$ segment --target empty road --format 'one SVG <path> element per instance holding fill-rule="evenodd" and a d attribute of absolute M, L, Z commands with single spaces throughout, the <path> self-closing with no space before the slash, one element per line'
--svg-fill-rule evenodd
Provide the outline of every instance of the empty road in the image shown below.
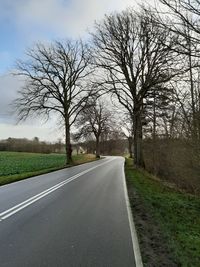
<path fill-rule="evenodd" d="M 122 170 L 124 162 L 123 158 L 119 157 L 107 157 L 105 159 L 58 171 L 10 184 L 0 187 L 0 267 L 42 267 L 46 266 L 51 267 L 97 267 L 135 267 L 134 258 L 133 247 L 124 191 Z"/>

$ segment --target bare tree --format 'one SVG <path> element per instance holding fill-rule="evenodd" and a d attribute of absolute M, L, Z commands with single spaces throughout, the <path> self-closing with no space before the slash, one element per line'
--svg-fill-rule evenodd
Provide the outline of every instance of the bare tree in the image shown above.
<path fill-rule="evenodd" d="M 86 138 L 89 136 L 93 136 L 95 137 L 96 145 L 96 158 L 100 158 L 100 139 L 103 135 L 108 133 L 110 131 L 111 119 L 111 112 L 107 109 L 105 104 L 100 100 L 91 99 L 93 100 L 87 103 L 89 104 L 81 111 L 79 118 L 76 123 L 76 126 L 79 130 L 77 134 L 76 133 L 76 138 L 80 138 L 82 137 Z"/>
<path fill-rule="evenodd" d="M 81 41 L 72 41 L 68 40 L 64 42 L 56 42 L 48 46 L 41 44 L 37 44 L 34 48 L 27 51 L 28 61 L 19 61 L 17 64 L 17 75 L 24 77 L 25 85 L 19 92 L 19 96 L 14 102 L 14 106 L 17 111 L 19 119 L 23 120 L 30 116 L 38 116 L 43 115 L 49 118 L 50 113 L 56 113 L 62 116 L 61 117 L 65 128 L 66 148 L 66 163 L 69 164 L 72 159 L 71 154 L 70 133 L 70 129 L 82 109 L 87 102 L 89 92 L 86 79 L 91 72 L 90 63 L 90 54 L 88 46 Z"/>
<path fill-rule="evenodd" d="M 193 41 L 198 41 L 200 37 L 200 27 L 199 23 L 200 9 L 200 4 L 199 0 L 192 0 L 194 1 L 188 0 L 159 0 L 160 2 L 161 3 L 165 5 L 169 10 L 164 13 L 162 11 L 162 15 L 165 19 L 165 25 L 166 27 L 170 26 L 171 30 L 179 34 L 180 38 L 181 36 L 185 37 L 185 32 L 183 28 L 182 27 L 183 23 L 185 26 L 186 24 L 189 31 L 193 32 L 192 37 L 191 37 Z M 174 23 L 172 25 L 171 23 L 172 19 Z M 182 48 L 184 48 L 184 42 L 183 44 Z M 166 22 L 166 18 L 167 16 L 167 20 Z"/>
<path fill-rule="evenodd" d="M 184 55 L 185 58 L 186 68 L 187 71 L 182 79 L 187 83 L 187 88 L 190 90 L 185 90 L 190 92 L 190 104 L 191 112 L 187 115 L 191 114 L 190 122 L 191 127 L 191 135 L 195 143 L 199 143 L 200 137 L 200 130 L 198 126 L 200 122 L 199 112 L 198 108 L 199 98 L 199 72 L 200 44 L 200 25 L 199 21 L 200 15 L 200 2 L 197 0 L 192 1 L 188 0 L 160 0 L 160 2 L 166 6 L 170 12 L 170 16 L 165 15 L 163 20 L 160 15 L 159 17 L 159 12 L 157 12 L 159 19 L 156 21 L 163 27 L 167 26 L 170 31 L 174 33 L 178 36 L 177 41 L 176 51 L 180 54 Z M 179 103 L 181 100 L 179 97 Z"/>
<path fill-rule="evenodd" d="M 151 88 L 169 81 L 172 77 L 176 75 L 176 71 L 172 62 L 179 59 L 175 57 L 172 58 L 172 53 L 170 49 L 163 46 L 163 43 L 167 43 L 169 47 L 173 47 L 174 43 L 168 30 L 164 31 L 160 29 L 154 21 L 151 13 L 147 11 L 139 13 L 133 12 L 131 9 L 126 11 L 106 16 L 102 23 L 96 23 L 95 27 L 96 31 L 93 35 L 93 39 L 96 49 L 97 65 L 104 70 L 102 83 L 105 87 L 105 89 L 116 95 L 120 103 L 126 108 L 130 115 L 134 128 L 134 159 L 136 166 L 144 166 L 142 151 L 142 124 L 143 102 Z"/>

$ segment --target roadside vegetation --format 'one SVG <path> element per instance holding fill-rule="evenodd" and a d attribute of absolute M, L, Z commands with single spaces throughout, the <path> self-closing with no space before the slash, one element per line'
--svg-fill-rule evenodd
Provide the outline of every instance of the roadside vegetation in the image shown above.
<path fill-rule="evenodd" d="M 133 157 L 135 166 L 146 169 L 150 173 L 175 184 L 190 193 L 200 195 L 200 52 L 200 2 L 196 0 L 159 0 L 156 6 L 146 4 L 136 8 L 130 8 L 105 15 L 103 19 L 95 22 L 90 35 L 90 41 L 77 39 L 72 41 L 70 37 L 62 41 L 38 43 L 26 50 L 26 56 L 16 62 L 15 74 L 24 81 L 12 105 L 13 111 L 20 121 L 33 117 L 52 120 L 52 116 L 57 116 L 59 124 L 63 126 L 65 137 L 64 151 L 60 142 L 52 146 L 40 142 L 36 137 L 19 151 L 35 152 L 37 145 L 42 153 L 52 148 L 56 152 L 61 151 L 66 153 L 66 164 L 71 163 L 72 158 L 73 144 L 88 142 L 86 150 L 95 152 L 97 159 L 100 154 L 125 153 L 129 151 L 130 157 Z M 12 137 L 2 141 L 0 146 L 6 150 L 5 146 L 15 147 Z M 126 139 L 128 145 L 123 151 L 119 151 L 123 148 L 116 139 Z M 108 142 L 118 144 L 115 148 L 111 145 L 108 151 Z"/>
<path fill-rule="evenodd" d="M 37 175 L 60 169 L 66 167 L 65 162 L 66 162 L 66 158 L 65 154 L 43 154 L 35 153 L 13 152 L 0 152 L 0 185 L 2 185 L 23 179 Z M 73 161 L 68 167 L 88 162 L 95 160 L 95 156 L 91 154 L 80 154 L 73 156 Z"/>
<path fill-rule="evenodd" d="M 197 196 L 186 193 L 175 188 L 171 188 L 155 177 L 142 170 L 133 168 L 132 159 L 126 159 L 126 163 L 125 170 L 130 201 L 138 234 L 144 266 L 171 266 L 180 266 L 184 267 L 188 266 L 198 267 L 200 262 L 200 219 L 199 215 L 200 209 L 200 200 Z"/>

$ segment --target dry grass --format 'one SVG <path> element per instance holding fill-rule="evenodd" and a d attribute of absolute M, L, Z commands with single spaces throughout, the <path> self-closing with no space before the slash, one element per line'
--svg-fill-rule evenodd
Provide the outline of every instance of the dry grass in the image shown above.
<path fill-rule="evenodd" d="M 150 140 L 146 140 L 144 143 L 144 153 L 146 169 L 157 176 L 166 181 L 166 183 L 173 184 L 180 189 L 185 190 L 190 193 L 200 195 L 200 155 L 198 155 L 198 151 L 194 149 L 194 144 L 181 140 L 158 139 L 155 144 Z"/>

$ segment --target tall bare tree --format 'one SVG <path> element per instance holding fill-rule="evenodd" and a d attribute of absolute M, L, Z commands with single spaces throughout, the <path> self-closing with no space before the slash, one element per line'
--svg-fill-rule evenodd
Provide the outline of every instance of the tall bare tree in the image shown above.
<path fill-rule="evenodd" d="M 170 16 L 166 15 L 163 20 L 160 15 L 159 18 L 158 23 L 164 27 L 167 26 L 170 31 L 174 33 L 178 36 L 177 41 L 176 51 L 180 54 L 184 55 L 186 64 L 187 71 L 182 79 L 187 83 L 187 87 L 190 94 L 190 106 L 191 110 L 190 114 L 192 115 L 190 119 L 188 118 L 192 127 L 191 128 L 191 135 L 195 143 L 199 143 L 200 139 L 200 130 L 198 126 L 200 122 L 199 111 L 198 113 L 199 94 L 198 79 L 199 74 L 200 56 L 200 25 L 199 21 L 200 15 L 200 2 L 197 0 L 192 1 L 188 0 L 160 0 L 160 2 L 166 6 L 170 12 Z M 167 16 L 167 22 L 165 21 Z"/>
<path fill-rule="evenodd" d="M 82 109 L 87 102 L 88 96 L 91 92 L 89 92 L 86 79 L 91 72 L 90 64 L 91 59 L 88 46 L 81 41 L 72 41 L 68 40 L 64 42 L 55 42 L 49 46 L 41 44 L 37 44 L 33 49 L 29 49 L 26 54 L 28 58 L 26 61 L 18 61 L 16 74 L 22 76 L 24 79 L 24 87 L 18 92 L 18 97 L 14 102 L 14 106 L 17 111 L 19 119 L 23 120 L 30 116 L 38 116 L 43 115 L 49 118 L 50 113 L 58 113 L 61 117 L 65 128 L 66 148 L 66 163 L 69 164 L 72 159 L 71 154 L 70 133 L 70 129 Z"/>
<path fill-rule="evenodd" d="M 162 43 L 167 43 L 169 47 L 173 47 L 174 43 L 173 38 L 170 38 L 170 32 L 161 30 L 154 21 L 150 11 L 137 13 L 131 10 L 127 10 L 121 13 L 116 13 L 106 17 L 101 23 L 96 23 L 95 27 L 96 31 L 93 35 L 93 39 L 96 49 L 97 65 L 104 70 L 102 85 L 113 94 L 115 94 L 120 103 L 126 108 L 130 115 L 134 128 L 134 159 L 136 166 L 144 166 L 142 151 L 142 122 L 143 104 L 144 100 L 147 96 L 150 89 L 154 88 L 158 85 L 169 81 L 176 73 L 173 63 L 177 59 L 169 48 L 164 47 Z"/>
<path fill-rule="evenodd" d="M 93 99 L 88 104 L 81 112 L 79 118 L 76 123 L 76 125 L 79 130 L 77 134 L 76 133 L 76 138 L 79 138 L 83 137 L 87 138 L 89 136 L 93 136 L 95 137 L 96 147 L 96 158 L 100 158 L 100 138 L 103 137 L 103 134 L 107 134 L 110 130 L 111 126 L 111 118 L 112 114 L 111 113 L 107 108 L 105 104 L 101 100 L 97 100 Z"/>

